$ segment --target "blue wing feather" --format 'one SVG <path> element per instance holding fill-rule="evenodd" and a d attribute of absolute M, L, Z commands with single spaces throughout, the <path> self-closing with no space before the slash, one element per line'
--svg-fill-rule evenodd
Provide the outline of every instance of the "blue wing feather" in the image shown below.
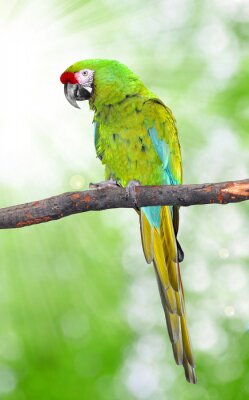
<path fill-rule="evenodd" d="M 174 177 L 170 169 L 169 163 L 170 153 L 169 145 L 163 140 L 159 139 L 157 129 L 153 127 L 147 130 L 151 139 L 156 152 L 162 163 L 162 171 L 163 183 L 166 184 L 173 185 L 178 183 Z M 151 225 L 157 228 L 161 227 L 160 226 L 160 216 L 161 206 L 151 206 L 147 207 L 141 207 Z"/>
<path fill-rule="evenodd" d="M 151 139 L 155 149 L 159 157 L 162 162 L 163 172 L 163 183 L 173 185 L 178 184 L 177 180 L 174 177 L 170 168 L 169 164 L 170 152 L 169 145 L 163 140 L 159 139 L 158 134 L 158 133 L 155 127 L 148 129 L 149 135 Z"/>

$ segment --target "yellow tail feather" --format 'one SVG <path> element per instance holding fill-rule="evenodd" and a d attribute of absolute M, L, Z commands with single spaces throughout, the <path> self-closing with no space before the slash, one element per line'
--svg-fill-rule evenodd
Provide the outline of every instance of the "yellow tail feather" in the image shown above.
<path fill-rule="evenodd" d="M 153 259 L 154 253 L 154 245 L 153 247 L 154 239 L 154 231 L 151 227 L 144 213 L 140 211 L 140 225 L 142 241 L 143 249 L 146 260 L 149 263 L 151 263 Z"/>
<path fill-rule="evenodd" d="M 195 365 L 186 320 L 184 299 L 177 253 L 177 248 L 174 228 L 170 209 L 167 205 L 161 208 L 161 222 L 160 229 L 151 226 L 142 210 L 140 212 L 140 220 L 142 243 L 145 257 L 148 263 L 153 262 L 155 269 L 159 290 L 164 311 L 169 335 L 176 363 L 179 365 L 183 364 L 186 378 L 190 383 L 196 383 Z"/>

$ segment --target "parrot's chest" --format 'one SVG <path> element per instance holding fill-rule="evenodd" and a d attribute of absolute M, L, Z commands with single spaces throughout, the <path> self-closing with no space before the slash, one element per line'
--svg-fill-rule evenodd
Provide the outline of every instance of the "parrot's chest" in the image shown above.
<path fill-rule="evenodd" d="M 161 184 L 162 180 L 162 165 L 155 151 L 146 127 L 144 121 L 142 114 L 136 111 L 124 114 L 121 118 L 122 113 L 115 113 L 115 116 L 99 123 L 95 142 L 97 154 L 105 166 L 106 174 L 106 179 L 112 178 L 116 180 L 125 187 L 130 180 L 137 180 L 143 184 L 148 185 L 157 184 Z"/>

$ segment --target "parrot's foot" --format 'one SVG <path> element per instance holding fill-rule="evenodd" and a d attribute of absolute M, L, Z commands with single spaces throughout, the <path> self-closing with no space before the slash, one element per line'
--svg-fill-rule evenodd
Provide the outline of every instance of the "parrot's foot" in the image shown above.
<path fill-rule="evenodd" d="M 117 182 L 117 181 L 110 179 L 110 180 L 98 182 L 99 183 L 91 183 L 89 184 L 89 188 L 94 189 L 109 188 L 113 187 L 114 188 L 120 187 Z"/>
<path fill-rule="evenodd" d="M 130 180 L 132 181 L 129 181 L 126 187 L 127 196 L 132 199 L 134 206 L 136 209 L 140 209 L 139 208 L 137 204 L 136 189 L 135 191 L 136 186 L 140 186 L 141 185 L 139 181 L 135 180 Z"/>

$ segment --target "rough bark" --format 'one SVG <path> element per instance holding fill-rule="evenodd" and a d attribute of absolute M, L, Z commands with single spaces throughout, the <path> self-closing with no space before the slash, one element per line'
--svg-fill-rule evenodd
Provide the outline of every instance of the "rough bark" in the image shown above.
<path fill-rule="evenodd" d="M 129 188 L 113 187 L 107 187 L 76 192 L 68 192 L 42 200 L 0 209 L 0 229 L 18 228 L 59 219 L 73 214 L 90 211 L 97 211 L 114 208 L 130 208 L 155 205 L 172 205 L 185 206 L 209 204 L 224 204 L 244 201 L 249 199 L 249 179 L 245 180 L 217 183 L 186 185 L 166 186 L 133 186 Z"/>

